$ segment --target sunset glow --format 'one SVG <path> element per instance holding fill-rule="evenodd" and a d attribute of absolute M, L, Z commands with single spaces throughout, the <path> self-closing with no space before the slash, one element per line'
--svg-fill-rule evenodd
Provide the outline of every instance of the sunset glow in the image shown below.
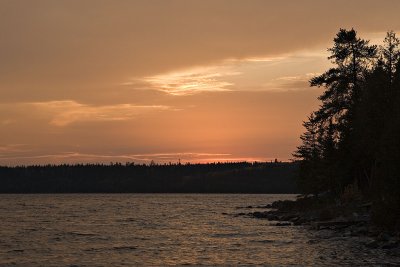
<path fill-rule="evenodd" d="M 318 106 L 317 97 L 322 91 L 308 86 L 309 79 L 323 72 L 330 65 L 326 50 L 339 27 L 356 27 L 361 35 L 372 40 L 382 40 L 386 30 L 400 28 L 395 8 L 385 9 L 374 1 L 366 1 L 358 15 L 351 12 L 354 2 L 338 1 L 348 7 L 344 11 L 337 2 L 329 6 L 327 1 L 304 1 L 301 5 L 286 1 L 190 1 L 157 1 L 151 4 L 146 1 L 117 1 L 112 8 L 104 1 L 45 1 L 40 3 L 12 1 L 2 3 L 0 56 L 0 164 L 5 165 L 58 163 L 67 162 L 108 162 L 112 161 L 148 163 L 152 160 L 163 163 L 178 162 L 251 161 L 289 160 L 293 151 L 299 143 L 303 119 Z M 397 1 L 391 5 L 400 7 Z M 297 6 L 287 10 L 288 5 Z"/>

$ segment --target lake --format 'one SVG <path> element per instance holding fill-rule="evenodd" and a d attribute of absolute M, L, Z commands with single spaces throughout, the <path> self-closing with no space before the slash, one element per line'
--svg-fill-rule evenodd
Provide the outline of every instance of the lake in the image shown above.
<path fill-rule="evenodd" d="M 243 264 L 286 265 L 363 265 L 400 264 L 399 258 L 378 249 L 366 249 L 357 238 L 336 237 L 319 231 L 312 231 L 300 226 L 275 226 L 275 222 L 234 215 L 256 209 L 243 209 L 237 207 L 264 205 L 280 199 L 294 199 L 295 195 L 199 194 L 50 194 L 46 195 L 0 195 L 1 236 L 0 241 L 0 266 L 113 266 L 183 264 L 203 264 L 207 265 L 226 264 L 230 265 Z"/>

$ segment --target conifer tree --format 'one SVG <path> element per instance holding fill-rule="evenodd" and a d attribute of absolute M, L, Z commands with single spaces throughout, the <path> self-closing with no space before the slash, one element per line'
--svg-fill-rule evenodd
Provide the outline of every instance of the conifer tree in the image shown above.
<path fill-rule="evenodd" d="M 400 44 L 400 40 L 396 37 L 396 33 L 393 31 L 388 31 L 384 40 L 384 45 L 380 47 L 381 52 L 384 63 L 384 66 L 389 78 L 390 87 L 392 87 L 394 78 L 395 76 L 396 68 L 396 64 L 398 63 L 400 56 L 400 52 L 399 48 Z"/>
<path fill-rule="evenodd" d="M 365 76 L 372 63 L 375 58 L 377 50 L 375 45 L 369 45 L 369 41 L 358 38 L 355 29 L 350 30 L 340 29 L 334 40 L 334 46 L 328 50 L 332 55 L 328 57 L 336 66 L 319 76 L 312 78 L 310 82 L 311 86 L 325 87 L 326 91 L 318 98 L 323 102 L 321 108 L 316 112 L 318 120 L 326 127 L 332 122 L 335 130 L 336 140 L 339 141 L 343 136 L 346 130 L 349 130 L 351 121 L 353 114 L 353 107 L 358 102 L 360 94 L 360 88 L 361 82 L 365 80 Z"/>
<path fill-rule="evenodd" d="M 385 39 L 378 60 L 376 46 L 369 45 L 369 41 L 358 38 L 355 30 L 340 29 L 334 40 L 334 46 L 328 50 L 331 54 L 329 58 L 335 66 L 319 76 L 313 78 L 310 82 L 311 86 L 325 87 L 325 91 L 319 98 L 322 102 L 320 109 L 313 113 L 304 124 L 306 131 L 301 137 L 302 143 L 294 154 L 295 158 L 300 159 L 300 178 L 307 192 L 317 193 L 328 190 L 338 197 L 345 191 L 347 187 L 360 190 L 357 194 L 362 192 L 363 197 L 373 201 L 373 217 L 375 222 L 387 228 L 400 230 L 400 86 L 400 42 L 393 31 L 388 32 Z"/>
<path fill-rule="evenodd" d="M 335 66 L 319 76 L 312 78 L 310 82 L 310 86 L 325 87 L 325 92 L 318 98 L 323 102 L 320 108 L 316 113 L 315 119 L 320 126 L 320 131 L 325 140 L 321 143 L 323 151 L 327 151 L 330 159 L 325 156 L 323 162 L 324 176 L 330 181 L 331 189 L 335 190 L 344 186 L 352 181 L 352 176 L 354 171 L 349 163 L 351 154 L 350 150 L 355 110 L 360 101 L 362 86 L 375 60 L 377 51 L 376 46 L 369 45 L 369 41 L 358 38 L 355 29 L 348 30 L 340 29 L 335 38 L 333 47 L 327 50 L 332 54 L 328 57 Z M 341 168 L 334 167 L 341 164 Z M 338 176 L 336 180 L 331 177 Z"/>
<path fill-rule="evenodd" d="M 302 143 L 293 154 L 295 159 L 300 160 L 299 181 L 299 185 L 305 193 L 317 193 L 322 190 L 320 184 L 321 184 L 319 172 L 319 168 L 321 157 L 321 148 L 319 134 L 319 128 L 315 120 L 315 115 L 312 113 L 308 118 L 308 120 L 303 122 L 303 127 L 305 128 L 305 132 L 300 136 Z"/>

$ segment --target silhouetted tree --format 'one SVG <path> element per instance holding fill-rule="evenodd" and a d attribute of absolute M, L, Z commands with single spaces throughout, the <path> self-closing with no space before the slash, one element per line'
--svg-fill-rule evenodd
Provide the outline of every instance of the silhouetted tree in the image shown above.
<path fill-rule="evenodd" d="M 381 136 L 385 126 L 385 122 L 389 113 L 389 107 L 386 97 L 390 81 L 384 66 L 383 62 L 379 61 L 377 65 L 371 73 L 367 77 L 363 87 L 363 93 L 358 107 L 356 111 L 356 115 L 354 123 L 354 130 L 351 137 L 351 157 L 354 171 L 353 173 L 360 187 L 368 190 L 375 176 L 377 161 L 377 156 L 381 142 Z"/>
<path fill-rule="evenodd" d="M 390 107 L 390 111 L 385 118 L 377 153 L 376 168 L 372 186 L 372 190 L 374 203 L 373 219 L 386 228 L 400 230 L 400 93 L 400 61 L 397 59 L 396 69 L 393 81 L 393 95 L 389 100 L 388 106 Z"/>
<path fill-rule="evenodd" d="M 307 130 L 301 136 L 302 144 L 297 148 L 296 152 L 294 152 L 293 156 L 298 159 L 307 160 L 311 160 L 319 158 L 320 152 L 320 146 L 318 142 L 318 127 L 315 121 L 315 115 L 312 113 L 308 118 L 308 120 L 303 122 L 303 127 Z"/>
<path fill-rule="evenodd" d="M 384 40 L 384 45 L 380 47 L 382 56 L 384 63 L 384 67 L 389 77 L 389 81 L 390 87 L 392 86 L 396 69 L 396 64 L 398 63 L 400 55 L 399 47 L 400 43 L 400 40 L 396 37 L 396 33 L 393 31 L 389 31 L 386 36 Z"/>
<path fill-rule="evenodd" d="M 303 191 L 307 193 L 317 193 L 321 191 L 321 186 L 320 175 L 318 170 L 321 158 L 321 146 L 319 136 L 319 129 L 317 124 L 315 120 L 315 115 L 312 113 L 308 118 L 308 120 L 303 122 L 303 126 L 306 131 L 301 136 L 302 143 L 293 154 L 294 158 L 301 161 L 299 171 L 299 184 Z"/>
<path fill-rule="evenodd" d="M 334 40 L 334 46 L 327 50 L 331 52 L 330 59 L 335 66 L 321 75 L 310 80 L 310 86 L 325 87 L 325 91 L 319 98 L 322 102 L 320 109 L 315 112 L 315 116 L 311 118 L 304 124 L 306 131 L 301 137 L 303 143 L 293 155 L 300 160 L 300 181 L 308 181 L 302 185 L 309 186 L 304 192 L 309 192 L 317 189 L 321 191 L 327 188 L 337 196 L 341 195 L 348 185 L 358 190 L 368 199 L 373 200 L 373 219 L 384 227 L 400 229 L 400 57 L 399 50 L 400 42 L 393 31 L 388 32 L 378 57 L 376 46 L 369 45 L 369 41 L 358 38 L 355 30 L 340 29 Z M 311 144 L 317 144 L 318 150 L 317 157 L 313 156 Z"/>
<path fill-rule="evenodd" d="M 309 81 L 311 86 L 326 87 L 325 92 L 318 98 L 323 102 L 320 108 L 316 113 L 315 120 L 319 123 L 321 135 L 325 137 L 324 145 L 330 146 L 322 150 L 329 151 L 328 155 L 335 155 L 335 159 L 342 162 L 339 163 L 325 159 L 323 161 L 329 177 L 333 175 L 334 165 L 341 164 L 342 168 L 340 175 L 341 179 L 335 184 L 332 178 L 329 178 L 331 186 L 335 187 L 345 185 L 351 181 L 350 174 L 351 170 L 344 170 L 348 160 L 349 150 L 349 137 L 353 128 L 354 113 L 360 99 L 362 84 L 367 76 L 376 56 L 377 50 L 375 45 L 370 46 L 368 41 L 358 38 L 355 29 L 348 30 L 340 29 L 334 40 L 334 47 L 327 49 L 332 54 L 328 57 L 335 66 L 319 76 L 313 78 Z"/>
<path fill-rule="evenodd" d="M 376 55 L 376 46 L 370 46 L 368 41 L 358 38 L 355 29 L 350 30 L 340 29 L 337 35 L 334 39 L 334 46 L 327 50 L 332 53 L 328 58 L 337 66 L 330 69 L 322 75 L 312 78 L 310 82 L 311 86 L 325 87 L 326 91 L 318 98 L 322 101 L 322 106 L 316 113 L 316 119 L 326 126 L 333 122 L 335 130 L 335 139 L 338 140 L 343 137 L 344 132 L 349 129 L 353 110 L 352 109 L 358 100 L 360 92 L 360 83 L 363 81 L 372 61 Z"/>

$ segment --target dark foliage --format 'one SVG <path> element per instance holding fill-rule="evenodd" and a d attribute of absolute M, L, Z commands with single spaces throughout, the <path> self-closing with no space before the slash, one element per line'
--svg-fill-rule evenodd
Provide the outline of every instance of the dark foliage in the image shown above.
<path fill-rule="evenodd" d="M 144 165 L 129 163 L 123 165 L 119 163 L 108 165 L 57 165 L 18 167 L 0 167 L 0 193 L 130 193 L 134 192 L 141 193 L 165 193 L 169 192 L 180 193 L 296 193 L 295 174 L 297 170 L 297 163 L 254 163 L 240 162 L 235 163 L 189 164 L 170 164 L 160 165 L 156 164 Z"/>
<path fill-rule="evenodd" d="M 388 32 L 382 47 L 370 46 L 368 41 L 358 38 L 355 30 L 341 29 L 334 39 L 334 46 L 327 50 L 331 52 L 330 59 L 335 66 L 320 76 L 313 78 L 310 82 L 311 86 L 325 87 L 325 91 L 319 98 L 322 102 L 320 109 L 313 113 L 304 124 L 306 131 L 301 137 L 303 143 L 293 155 L 300 161 L 300 179 L 304 192 L 316 194 L 327 191 L 339 198 L 350 191 L 354 194 L 362 194 L 363 198 L 373 201 L 373 213 L 375 221 L 386 228 L 399 229 L 400 225 L 400 64 L 399 40 L 393 31 Z"/>

